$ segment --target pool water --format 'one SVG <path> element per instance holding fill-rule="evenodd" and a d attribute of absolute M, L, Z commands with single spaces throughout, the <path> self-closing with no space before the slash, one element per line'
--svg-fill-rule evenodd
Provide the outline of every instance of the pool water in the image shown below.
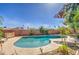
<path fill-rule="evenodd" d="M 38 36 L 27 36 L 23 37 L 14 43 L 14 44 L 16 47 L 27 48 L 32 48 L 44 46 L 49 44 L 50 43 L 49 39 L 60 38 L 61 38 L 61 36 L 55 35 L 42 35 Z"/>

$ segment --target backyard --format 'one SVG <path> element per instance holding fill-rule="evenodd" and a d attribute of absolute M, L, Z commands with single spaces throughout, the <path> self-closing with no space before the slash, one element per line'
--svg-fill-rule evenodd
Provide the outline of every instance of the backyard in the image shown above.
<path fill-rule="evenodd" d="M 7 26 L 3 26 L 3 25 L 6 25 L 4 23 L 7 23 L 8 26 L 8 23 L 7 22 L 4 22 L 5 18 L 4 16 L 0 16 L 0 53 L 1 55 L 79 55 L 79 4 L 78 3 L 68 3 L 68 4 L 63 4 L 63 7 L 59 11 L 57 9 L 58 13 L 54 14 L 54 18 L 55 20 L 54 21 L 55 21 L 55 23 L 53 22 L 54 24 L 51 23 L 52 20 L 50 20 L 50 22 L 48 21 L 47 22 L 45 20 L 43 20 L 41 22 L 39 21 L 39 22 L 36 22 L 37 23 L 33 22 L 36 25 L 33 27 L 33 25 L 27 26 L 27 29 L 25 28 L 25 25 L 23 25 L 24 23 L 22 23 L 22 20 L 18 20 L 18 22 L 14 22 L 13 25 L 10 23 L 10 25 L 12 25 L 11 27 L 9 26 L 8 28 Z M 35 16 L 32 15 L 32 13 L 31 16 L 33 16 L 33 18 L 35 19 L 35 18 L 39 18 L 42 19 L 43 18 L 44 19 L 44 17 L 46 17 L 47 15 L 45 15 L 45 13 L 44 13 L 44 15 L 40 14 L 40 12 L 37 11 L 38 13 L 37 14 L 35 13 Z M 58 22 L 56 22 L 57 20 L 56 19 L 59 19 L 60 20 L 61 18 L 63 18 L 63 21 L 62 22 L 63 25 L 60 25 L 61 22 L 58 25 L 55 25 L 55 23 L 57 24 Z M 40 23 L 46 22 L 46 23 L 50 24 L 51 23 L 51 26 L 44 27 L 47 25 L 43 26 L 43 25 L 40 25 Z M 37 10 L 40 9 L 41 7 L 38 8 L 38 7 L 36 7 L 37 5 L 33 5 L 35 9 L 36 8 Z M 19 26 L 16 26 L 16 27 L 12 27 L 14 25 L 15 26 L 15 24 L 14 23 L 16 23 L 19 24 Z M 30 17 L 30 14 L 29 17 L 27 16 L 27 19 L 30 19 L 31 17 Z M 36 17 L 36 15 L 40 14 L 39 17 L 38 16 Z M 24 20 L 25 23 L 28 22 L 28 20 L 26 20 L 26 22 L 25 22 L 25 20 Z M 29 21 L 30 23 L 32 23 L 32 20 Z M 20 24 L 22 23 L 22 26 L 20 27 Z M 18 23 L 20 21 L 21 23 L 20 24 Z M 31 7 L 32 8 L 32 7 L 31 7 L 32 5 L 31 6 L 29 5 L 30 7 L 29 8 Z M 51 19 L 50 17 L 48 17 L 48 19 L 50 18 Z M 34 11 L 29 12 L 30 13 Z M 47 13 L 47 14 L 50 14 L 50 13 Z M 27 7 L 28 5 L 26 5 Z M 40 15 L 42 15 L 41 17 Z M 42 17 L 43 15 L 44 17 Z M 34 22 L 35 20 L 33 20 Z M 39 24 L 40 26 L 38 26 Z M 30 26 L 32 26 L 31 28 Z M 30 10 L 30 9 L 27 9 Z M 18 15 L 21 16 L 21 15 Z M 34 9 L 34 10 L 36 10 Z M 47 10 L 45 12 L 47 11 Z M 10 9 L 11 10 L 11 9 Z M 51 9 L 52 10 L 52 9 Z M 40 11 L 40 10 L 39 10 Z M 12 11 L 11 11 L 12 12 Z M 27 11 L 28 12 L 28 11 Z M 42 11 L 41 11 L 42 12 Z M 44 11 L 43 12 L 44 12 Z M 44 16 L 45 15 L 45 16 Z M 48 15 L 49 16 L 49 15 Z M 24 17 L 24 16 L 23 16 Z M 25 16 L 26 17 L 26 16 Z M 34 17 L 35 17 L 35 18 Z M 46 19 L 46 18 L 45 18 Z M 53 27 L 52 26 L 53 26 Z M 52 27 L 52 28 L 51 27 Z"/>

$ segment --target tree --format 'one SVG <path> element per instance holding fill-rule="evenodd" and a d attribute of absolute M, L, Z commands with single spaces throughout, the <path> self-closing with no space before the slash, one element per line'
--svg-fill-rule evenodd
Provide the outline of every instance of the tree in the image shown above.
<path fill-rule="evenodd" d="M 39 31 L 43 34 L 48 34 L 48 30 L 42 26 L 39 28 Z"/>
<path fill-rule="evenodd" d="M 30 29 L 30 35 L 33 35 L 34 34 L 33 29 Z"/>
<path fill-rule="evenodd" d="M 77 3 L 68 3 L 70 4 L 65 4 L 63 10 L 64 16 L 63 16 L 65 20 L 64 23 L 64 24 L 69 27 L 66 27 L 71 29 L 69 30 L 73 30 L 75 35 L 79 34 L 77 30 L 79 30 L 79 4 Z M 64 30 L 62 32 L 65 32 L 65 29 L 61 29 Z M 74 42 L 76 43 L 76 41 Z M 63 33 L 63 34 L 64 34 L 65 33 Z M 75 44 L 75 45 L 76 45 L 77 44 Z"/>
<path fill-rule="evenodd" d="M 3 18 L 4 17 L 0 16 L 0 39 L 1 51 L 2 49 L 2 41 L 1 40 L 3 36 L 3 29 L 1 25 L 2 25 L 2 22 Z"/>
<path fill-rule="evenodd" d="M 0 41 L 3 36 L 3 30 L 2 32 L 3 29 L 1 25 L 2 25 L 2 22 L 3 18 L 4 17 L 0 16 Z"/>
<path fill-rule="evenodd" d="M 62 35 L 63 40 L 63 44 L 66 44 L 66 39 L 64 38 L 70 34 L 70 29 L 65 27 L 60 27 L 59 29 L 60 31 L 61 36 Z M 64 36 L 64 37 L 63 38 L 63 36 Z"/>
<path fill-rule="evenodd" d="M 44 29 L 42 25 L 39 29 L 41 33 L 44 33 Z"/>
<path fill-rule="evenodd" d="M 67 25 L 72 29 L 73 29 L 76 34 L 77 32 L 78 24 L 79 22 L 75 21 L 78 20 L 79 14 L 79 4 L 75 3 L 71 3 L 73 4 L 66 4 L 64 7 L 64 13 L 65 25 Z"/>
<path fill-rule="evenodd" d="M 67 25 L 69 28 L 73 29 L 76 39 L 77 37 L 78 39 L 79 35 L 78 37 L 79 33 L 78 31 L 79 29 L 79 4 L 75 3 L 71 3 L 73 4 L 67 4 L 64 9 L 64 13 L 65 25 Z M 75 49 L 77 45 L 77 41 L 75 39 L 74 43 L 74 47 Z"/>
<path fill-rule="evenodd" d="M 73 16 L 74 24 L 75 29 L 79 29 L 79 11 L 78 9 L 75 13 L 75 14 L 74 18 Z"/>

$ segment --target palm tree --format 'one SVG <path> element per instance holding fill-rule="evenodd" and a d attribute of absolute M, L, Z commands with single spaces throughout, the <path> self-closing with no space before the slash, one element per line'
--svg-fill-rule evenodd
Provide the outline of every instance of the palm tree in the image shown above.
<path fill-rule="evenodd" d="M 73 29 L 75 33 L 77 33 L 76 29 L 77 29 L 78 22 L 76 22 L 74 21 L 78 18 L 79 14 L 79 11 L 78 13 L 79 9 L 79 4 L 75 3 L 71 3 L 73 4 L 67 4 L 64 9 L 64 13 L 65 25 L 67 25 L 72 29 Z"/>
<path fill-rule="evenodd" d="M 71 30 L 72 28 L 77 39 L 78 34 L 79 35 L 77 30 L 79 30 L 79 4 L 75 3 L 71 3 L 73 4 L 67 4 L 67 5 L 64 10 L 64 13 L 65 17 L 64 15 L 65 21 L 65 25 L 68 25 L 69 28 L 70 26 Z M 75 39 L 74 44 L 74 48 L 76 48 L 77 42 Z"/>
<path fill-rule="evenodd" d="M 78 10 L 74 13 L 76 13 L 74 17 L 73 16 L 74 24 L 75 29 L 79 29 L 79 10 Z"/>
<path fill-rule="evenodd" d="M 69 27 L 71 31 L 73 29 L 75 35 L 79 34 L 78 33 L 77 31 L 79 28 L 79 4 L 75 3 L 69 3 L 71 4 L 66 4 L 63 9 L 64 15 L 63 16 L 65 20 L 64 23 L 67 27 L 68 25 L 68 29 Z M 62 32 L 64 33 L 62 33 L 64 36 L 65 32 L 64 34 L 65 30 L 66 29 L 62 29 L 61 33 Z M 75 47 L 76 45 L 76 40 L 75 42 Z"/>

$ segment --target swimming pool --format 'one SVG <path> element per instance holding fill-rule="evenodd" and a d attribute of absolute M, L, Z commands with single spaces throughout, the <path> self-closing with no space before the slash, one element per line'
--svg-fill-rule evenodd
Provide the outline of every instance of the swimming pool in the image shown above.
<path fill-rule="evenodd" d="M 53 38 L 51 39 L 57 38 L 61 38 L 61 36 L 57 35 L 42 35 L 38 36 L 25 36 L 20 39 L 13 44 L 17 47 L 26 48 L 32 48 L 44 46 L 49 44 L 50 43 L 49 39 Z"/>

